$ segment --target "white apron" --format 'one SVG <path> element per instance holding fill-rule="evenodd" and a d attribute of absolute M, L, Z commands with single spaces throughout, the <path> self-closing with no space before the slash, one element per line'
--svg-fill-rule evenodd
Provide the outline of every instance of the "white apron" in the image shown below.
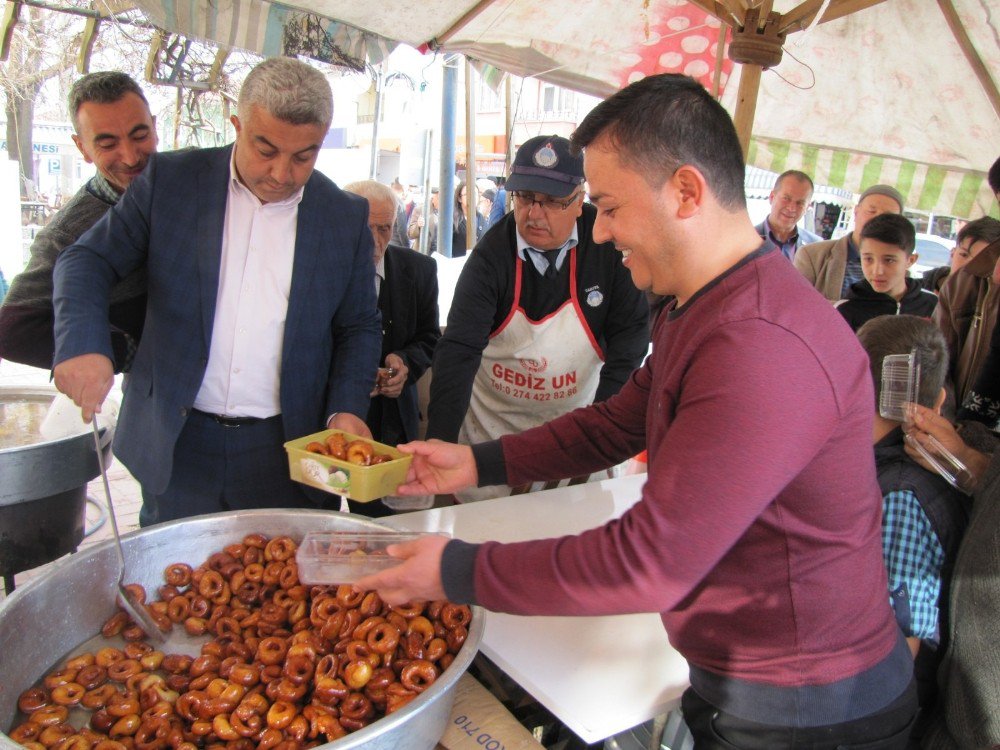
<path fill-rule="evenodd" d="M 577 247 L 569 251 L 570 299 L 544 319 L 536 322 L 527 317 L 520 304 L 524 261 L 516 258 L 514 295 L 511 309 L 506 319 L 491 336 L 474 381 L 469 407 L 459 435 L 459 443 L 470 444 L 491 440 L 537 426 L 572 410 L 592 403 L 599 383 L 603 355 L 586 322 L 577 297 L 576 269 Z M 506 485 L 493 485 L 455 493 L 461 503 L 511 495 L 511 488 Z"/>

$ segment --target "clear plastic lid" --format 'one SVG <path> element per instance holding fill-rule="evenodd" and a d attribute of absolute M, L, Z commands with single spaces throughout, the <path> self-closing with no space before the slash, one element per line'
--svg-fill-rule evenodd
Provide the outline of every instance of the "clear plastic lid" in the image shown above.
<path fill-rule="evenodd" d="M 334 532 L 309 532 L 304 538 L 298 549 L 296 559 L 300 581 L 308 585 L 329 585 L 353 583 L 362 577 L 400 564 L 402 560 L 388 555 L 386 548 L 390 545 L 414 540 L 425 534 L 410 532 L 386 531 Z"/>
<path fill-rule="evenodd" d="M 920 368 L 916 350 L 906 354 L 887 355 L 883 358 L 882 379 L 879 400 L 879 413 L 883 418 L 908 424 L 912 422 L 911 414 L 912 404 L 919 402 Z M 909 433 L 904 438 L 907 444 L 913 447 L 939 475 L 960 491 L 968 493 L 972 475 L 968 468 L 929 433 L 925 439 L 933 450 L 929 450 Z"/>

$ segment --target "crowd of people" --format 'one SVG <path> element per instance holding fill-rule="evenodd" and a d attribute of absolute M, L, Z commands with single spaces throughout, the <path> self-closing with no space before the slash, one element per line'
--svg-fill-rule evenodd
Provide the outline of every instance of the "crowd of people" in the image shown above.
<path fill-rule="evenodd" d="M 901 194 L 888 184 L 868 187 L 855 205 L 853 232 L 827 242 L 800 226 L 815 187 L 804 171 L 785 171 L 773 185 L 770 215 L 755 227 L 747 210 L 742 152 L 730 116 L 698 83 L 681 75 L 648 76 L 597 105 L 569 139 L 547 134 L 525 141 L 491 197 L 459 182 L 454 196 L 453 255 L 469 252 L 442 333 L 435 252 L 440 195 L 408 206 L 402 185 L 363 181 L 339 187 L 313 169 L 333 112 L 330 86 L 319 71 L 291 58 L 258 64 L 245 79 L 232 120 L 237 139 L 227 147 L 158 154 L 155 127 L 141 87 L 122 73 L 91 73 L 74 84 L 68 102 L 75 144 L 98 171 L 36 239 L 0 310 L 0 356 L 47 369 L 88 420 L 99 411 L 117 372 L 127 373 L 113 450 L 142 486 L 142 526 L 205 513 L 259 507 L 339 507 L 339 500 L 289 480 L 283 442 L 328 427 L 399 445 L 414 461 L 400 495 L 433 495 L 465 502 L 600 477 L 644 450 L 649 468 L 640 499 L 624 516 L 580 535 L 506 545 L 427 537 L 389 549 L 403 564 L 359 582 L 391 603 L 440 598 L 523 615 L 595 615 L 656 611 L 691 672 L 681 709 L 698 748 L 961 748 L 1000 745 L 1000 664 L 991 645 L 1000 608 L 1000 457 L 1000 328 L 997 324 L 1000 222 L 984 217 L 963 226 L 949 268 L 914 280 L 915 232 Z M 903 413 L 884 405 L 885 358 L 902 356 L 920 376 Z M 417 380 L 432 373 L 425 439 L 421 438 Z M 943 447 L 961 463 L 961 477 L 941 477 L 932 456 Z M 381 516 L 393 511 L 382 503 L 350 504 L 350 511 Z M 988 176 L 1000 198 L 1000 159 Z M 466 223 L 469 204 L 477 206 L 473 238 Z"/>

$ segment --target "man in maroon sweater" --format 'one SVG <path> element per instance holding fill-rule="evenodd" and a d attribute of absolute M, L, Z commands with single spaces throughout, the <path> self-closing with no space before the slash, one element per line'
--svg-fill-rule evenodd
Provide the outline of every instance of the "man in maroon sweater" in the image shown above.
<path fill-rule="evenodd" d="M 746 211 L 740 147 L 729 115 L 694 80 L 661 74 L 631 85 L 595 108 L 572 137 L 583 150 L 591 197 L 598 209 L 594 238 L 613 241 L 638 288 L 677 298 L 656 323 L 653 353 L 616 396 L 528 431 L 470 447 L 432 441 L 405 446 L 414 457 L 410 480 L 400 494 L 451 492 L 464 485 L 544 480 L 596 471 L 647 448 L 649 472 L 641 500 L 620 519 L 577 536 L 512 544 L 472 544 L 429 537 L 390 549 L 405 564 L 358 582 L 391 602 L 446 598 L 522 615 L 590 615 L 659 611 L 671 642 L 690 664 L 691 686 L 681 706 L 698 748 L 904 748 L 917 709 L 910 655 L 889 606 L 880 537 L 881 499 L 871 451 L 873 393 L 866 355 L 834 309 L 777 252 L 763 248 Z"/>

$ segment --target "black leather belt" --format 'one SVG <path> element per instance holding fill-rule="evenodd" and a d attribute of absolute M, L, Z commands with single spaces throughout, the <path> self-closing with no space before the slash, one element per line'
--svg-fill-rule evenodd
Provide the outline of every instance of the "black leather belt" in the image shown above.
<path fill-rule="evenodd" d="M 197 409 L 191 409 L 191 411 L 198 414 L 209 418 L 221 425 L 228 427 L 239 427 L 252 425 L 263 421 L 263 418 L 251 417 L 234 417 L 217 414 L 208 413 Z"/>

